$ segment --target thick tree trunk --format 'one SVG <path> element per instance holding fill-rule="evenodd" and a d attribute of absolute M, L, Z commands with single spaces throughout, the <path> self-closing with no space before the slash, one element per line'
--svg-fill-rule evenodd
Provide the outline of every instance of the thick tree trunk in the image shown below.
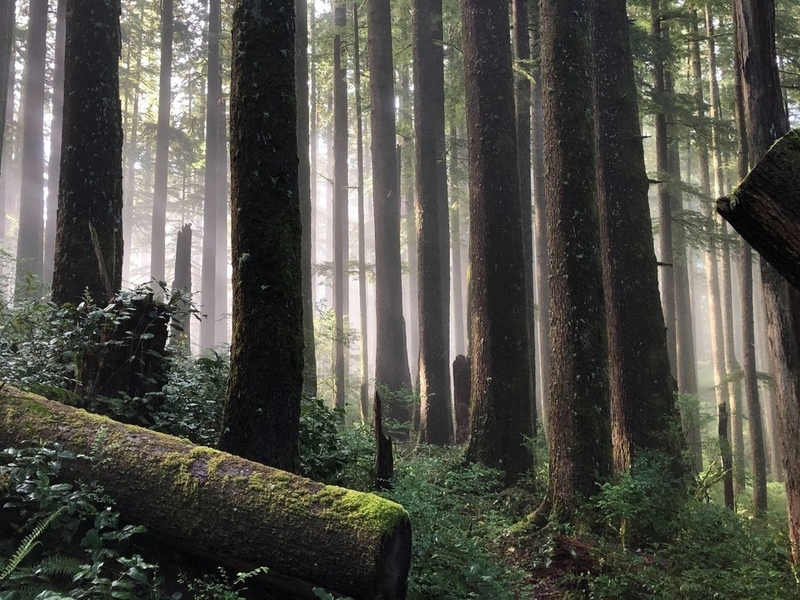
<path fill-rule="evenodd" d="M 301 221 L 298 182 L 294 44 L 294 0 L 238 0 L 234 14 L 231 104 L 232 168 L 233 330 L 230 373 L 219 447 L 245 457 L 288 470 L 296 469 L 303 372 L 303 327 Z"/>
<path fill-rule="evenodd" d="M 464 41 L 470 199 L 470 263 L 473 294 L 471 344 L 472 354 L 470 432 L 466 459 L 503 470 L 506 485 L 514 485 L 531 467 L 534 459 L 524 440 L 533 436 L 532 398 L 527 320 L 527 304 L 524 271 L 525 263 L 520 207 L 511 44 L 506 0 L 463 0 L 461 5 Z"/>
<path fill-rule="evenodd" d="M 544 109 L 548 242 L 550 275 L 551 375 L 548 438 L 550 453 L 550 475 L 547 496 L 538 513 L 540 517 L 549 512 L 555 520 L 570 518 L 580 502 L 598 492 L 598 481 L 611 475 L 612 465 L 606 321 L 600 252 L 600 225 L 596 201 L 594 131 L 591 90 L 592 83 L 590 33 L 587 0 L 560 0 L 541 4 L 542 74 Z"/>
<path fill-rule="evenodd" d="M 123 245 L 122 232 L 122 125 L 119 86 L 120 5 L 118 1 L 101 4 L 103 9 L 75 0 L 68 0 L 66 8 L 66 39 L 65 60 L 63 149 L 61 155 L 55 262 L 51 297 L 58 304 L 69 303 L 80 304 L 87 287 L 96 304 L 103 306 L 121 287 Z"/>
<path fill-rule="evenodd" d="M 637 452 L 645 450 L 659 450 L 671 457 L 677 475 L 682 471 L 682 444 L 674 434 L 678 413 L 675 405 L 664 321 L 659 298 L 658 277 L 648 201 L 648 183 L 639 123 L 635 77 L 625 0 L 592 0 L 592 41 L 595 58 L 594 79 L 594 109 L 597 151 L 597 183 L 606 314 L 608 319 L 612 436 L 614 461 L 617 472 L 622 473 L 630 468 Z"/>
<path fill-rule="evenodd" d="M 418 280 L 419 344 L 420 442 L 440 445 L 449 444 L 453 437 L 453 422 L 451 410 L 449 367 L 449 243 L 442 245 L 442 234 L 449 241 L 447 190 L 441 183 L 442 169 L 446 174 L 445 146 L 443 21 L 441 0 L 414 0 L 413 7 L 414 102 L 416 198 L 416 221 L 418 245 Z"/>
<path fill-rule="evenodd" d="M 373 495 L 327 486 L 209 448 L 196 446 L 173 437 L 110 420 L 5 387 L 0 398 L 0 447 L 12 447 L 31 439 L 47 439 L 78 455 L 97 456 L 99 447 L 103 469 L 86 460 L 66 461 L 62 472 L 66 479 L 97 482 L 116 502 L 117 508 L 132 522 L 144 524 L 150 534 L 189 553 L 208 558 L 241 570 L 267 566 L 273 583 L 285 589 L 288 594 L 313 598 L 312 585 L 361 600 L 400 600 L 405 598 L 407 574 L 410 566 L 411 530 L 407 514 L 401 506 Z"/>
<path fill-rule="evenodd" d="M 29 289 L 27 278 L 29 274 L 41 279 L 43 272 L 44 152 L 43 127 L 45 97 L 47 16 L 48 4 L 47 0 L 32 3 L 29 13 L 27 52 L 24 75 L 23 103 L 22 158 L 21 170 L 22 174 L 17 251 L 15 294 L 19 299 L 39 295 L 39 289 Z"/>
<path fill-rule="evenodd" d="M 794 562 L 800 561 L 800 442 L 796 433 L 800 425 L 800 363 L 798 353 L 798 292 L 790 290 L 785 280 L 762 259 L 761 268 L 770 348 L 773 354 L 778 402 L 779 427 L 785 476 L 790 540 Z M 773 157 L 767 162 L 773 162 L 776 154 L 780 155 L 780 143 L 767 152 L 774 139 L 787 131 L 788 122 L 781 96 L 780 82 L 776 63 L 775 32 L 775 6 L 773 0 L 734 0 L 734 23 L 737 34 L 737 50 L 742 76 L 744 104 L 750 161 L 753 165 L 765 154 Z M 724 217 L 735 226 L 742 212 L 750 211 L 754 204 L 740 186 L 733 198 L 718 204 Z M 744 182 L 758 180 L 757 170 L 763 178 L 764 170 L 756 168 Z M 781 237 L 780 230 L 771 230 L 776 239 Z M 780 246 L 771 246 L 779 251 L 773 255 L 782 256 Z M 763 255 L 770 256 L 768 247 L 763 251 L 757 247 Z M 791 248 L 787 247 L 785 254 L 791 254 Z M 794 134 L 795 142 L 796 147 L 798 134 Z M 753 236 L 763 240 L 766 236 Z M 771 184 L 768 178 L 763 184 Z M 755 246 L 751 239 L 742 235 Z M 796 163 L 789 168 L 795 170 Z M 782 225 L 780 220 L 774 224 Z"/>
<path fill-rule="evenodd" d="M 403 393 L 412 389 L 408 360 L 402 302 L 400 247 L 400 201 L 396 162 L 395 117 L 395 105 L 391 27 L 391 13 L 389 0 L 368 0 L 368 39 L 371 74 L 370 78 L 373 182 L 373 195 L 375 226 L 377 348 L 375 381 L 377 386 L 383 386 L 393 393 Z M 384 395 L 385 415 L 399 422 L 409 422 L 410 416 L 407 405 Z"/>
<path fill-rule="evenodd" d="M 168 192 L 170 132 L 171 89 L 174 18 L 174 0 L 162 0 L 161 5 L 161 33 L 158 117 L 156 139 L 155 176 L 154 182 L 150 262 L 150 275 L 155 282 L 165 281 L 165 266 L 166 216 Z M 154 290 L 158 293 L 158 284 L 156 283 Z"/>

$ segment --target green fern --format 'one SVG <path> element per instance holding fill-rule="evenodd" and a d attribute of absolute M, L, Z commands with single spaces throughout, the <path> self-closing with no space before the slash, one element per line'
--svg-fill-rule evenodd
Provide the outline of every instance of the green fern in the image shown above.
<path fill-rule="evenodd" d="M 41 520 L 30 534 L 24 538 L 20 546 L 11 558 L 2 572 L 0 572 L 0 581 L 4 580 L 10 576 L 18 566 L 37 544 L 37 540 L 57 517 L 67 511 L 68 507 L 63 506 Z"/>
<path fill-rule="evenodd" d="M 35 567 L 36 574 L 46 577 L 68 577 L 70 578 L 80 571 L 82 565 L 81 561 L 73 557 L 62 554 L 55 554 L 41 560 Z"/>

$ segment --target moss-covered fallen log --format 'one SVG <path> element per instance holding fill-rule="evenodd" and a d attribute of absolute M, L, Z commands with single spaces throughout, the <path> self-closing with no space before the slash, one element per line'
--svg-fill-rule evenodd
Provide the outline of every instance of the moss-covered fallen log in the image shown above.
<path fill-rule="evenodd" d="M 717 210 L 746 241 L 756 250 L 794 286 L 800 290 L 800 130 L 795 129 L 779 139 L 763 157 L 731 195 L 717 200 Z"/>
<path fill-rule="evenodd" d="M 150 533 L 165 542 L 238 569 L 268 566 L 270 579 L 287 590 L 286 596 L 307 594 L 316 586 L 360 600 L 405 599 L 411 547 L 411 530 L 407 513 L 401 506 L 374 495 L 325 485 L 215 450 L 194 445 L 174 437 L 114 421 L 6 387 L 0 391 L 0 447 L 13 447 L 30 440 L 56 442 L 74 453 L 92 456 L 94 460 L 75 460 L 64 463 L 64 474 L 71 479 L 97 481 L 115 500 L 125 519 L 145 525 Z"/>

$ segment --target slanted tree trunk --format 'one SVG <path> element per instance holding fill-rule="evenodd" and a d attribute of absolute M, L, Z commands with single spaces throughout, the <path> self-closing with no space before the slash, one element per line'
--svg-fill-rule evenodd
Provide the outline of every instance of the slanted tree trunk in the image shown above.
<path fill-rule="evenodd" d="M 41 279 L 43 274 L 44 144 L 43 134 L 44 120 L 47 20 L 48 0 L 40 0 L 30 5 L 24 80 L 22 119 L 22 157 L 21 172 L 22 176 L 16 263 L 15 295 L 19 298 L 30 298 L 39 295 L 39 289 L 30 289 L 26 276 L 31 275 Z"/>
<path fill-rule="evenodd" d="M 442 233 L 449 241 L 445 151 L 444 68 L 442 0 L 413 0 L 414 104 L 416 199 L 415 209 L 418 246 L 418 272 L 419 350 L 420 442 L 440 445 L 447 445 L 453 438 L 449 370 L 449 243 L 442 244 Z"/>
<path fill-rule="evenodd" d="M 177 438 L 127 425 L 5 387 L 0 398 L 0 445 L 12 448 L 34 437 L 56 443 L 77 455 L 97 456 L 99 450 L 104 468 L 97 470 L 95 462 L 77 459 L 63 462 L 62 473 L 67 480 L 94 480 L 111 496 L 128 520 L 146 525 L 149 534 L 186 552 L 239 569 L 268 568 L 268 580 L 289 597 L 315 598 L 312 586 L 360 600 L 404 600 L 411 555 L 411 529 L 406 511 L 398 504 L 370 494 L 328 486 L 221 452 L 193 445 Z"/>
<path fill-rule="evenodd" d="M 503 470 L 506 485 L 513 485 L 532 467 L 533 458 L 524 440 L 533 436 L 532 422 L 531 385 L 525 278 L 525 263 L 520 206 L 512 61 L 507 4 L 504 0 L 462 0 L 466 91 L 468 160 L 470 176 L 470 261 L 473 294 L 471 344 L 472 357 L 470 431 L 466 459 Z"/>
<path fill-rule="evenodd" d="M 151 260 L 150 269 L 151 278 L 157 282 L 165 281 L 165 267 L 166 215 L 168 192 L 169 164 L 171 92 L 174 19 L 174 0 L 161 0 L 161 32 L 158 113 L 156 140 L 155 173 L 154 184 L 151 243 L 150 256 Z M 158 283 L 155 292 L 158 293 Z"/>
<path fill-rule="evenodd" d="M 768 327 L 769 344 L 774 357 L 780 434 L 785 477 L 790 539 L 794 563 L 800 562 L 800 441 L 796 434 L 800 426 L 800 359 L 798 352 L 798 292 L 790 290 L 785 280 L 762 260 L 761 268 Z M 775 6 L 773 0 L 734 0 L 734 23 L 737 33 L 737 53 L 742 76 L 744 107 L 750 161 L 753 165 L 763 156 L 773 154 L 779 146 L 773 147 L 771 152 L 767 153 L 774 139 L 787 131 L 788 121 L 782 100 L 776 61 L 775 36 Z M 753 203 L 748 201 L 749 194 L 740 187 L 722 214 L 739 230 L 731 216 L 735 211 L 736 216 L 751 209 Z M 742 185 L 746 187 L 747 182 L 759 179 L 757 167 Z M 744 236 L 758 250 L 753 240 L 759 238 L 748 234 Z M 774 237 L 780 238 L 780 230 L 772 230 Z M 795 144 L 800 136 L 794 134 Z"/>
<path fill-rule="evenodd" d="M 64 71 L 63 144 L 61 155 L 55 260 L 51 298 L 58 304 L 71 303 L 79 305 L 87 289 L 98 306 L 109 301 L 121 286 L 123 246 L 122 231 L 122 122 L 119 88 L 120 0 L 100 4 L 68 0 L 66 8 L 66 38 Z"/>
<path fill-rule="evenodd" d="M 238 0 L 234 13 L 232 49 L 231 125 L 233 309 L 233 331 L 230 373 L 221 429 L 220 448 L 257 461 L 290 471 L 296 468 L 303 373 L 303 319 L 300 203 L 298 189 L 297 145 L 294 49 L 294 0 Z"/>
<path fill-rule="evenodd" d="M 648 183 L 639 123 L 634 65 L 629 40 L 629 27 L 625 0 L 591 0 L 592 48 L 596 59 L 593 78 L 597 163 L 597 183 L 606 314 L 608 321 L 612 435 L 614 462 L 618 474 L 629 469 L 637 453 L 646 450 L 658 450 L 671 457 L 677 475 L 681 472 L 682 443 L 674 434 L 677 417 L 663 316 L 660 303 L 657 271 L 648 200 Z"/>
<path fill-rule="evenodd" d="M 594 124 L 592 116 L 590 35 L 587 0 L 556 0 L 540 5 L 546 172 L 547 220 L 550 279 L 551 373 L 548 438 L 551 459 L 548 492 L 536 518 L 549 514 L 558 521 L 573 515 L 578 503 L 596 493 L 598 481 L 611 475 L 612 467 L 606 323 L 600 253 L 600 226 L 597 212 L 594 161 Z"/>
<path fill-rule="evenodd" d="M 395 108 L 390 0 L 368 0 L 368 37 L 370 68 L 373 193 L 375 228 L 376 284 L 376 384 L 395 394 L 402 394 L 412 389 L 408 360 L 402 302 L 400 247 L 400 198 L 396 167 Z M 411 416 L 408 405 L 386 394 L 383 398 L 386 403 L 384 414 L 398 422 L 407 423 Z"/>
<path fill-rule="evenodd" d="M 224 200 L 217 197 L 218 189 L 218 180 L 219 128 L 221 124 L 219 118 L 219 104 L 222 99 L 222 89 L 220 55 L 221 13 L 220 0 L 209 0 L 208 9 L 208 30 L 207 73 L 205 161 L 204 170 L 203 238 L 202 245 L 202 282 L 201 295 L 203 310 L 206 316 L 200 323 L 200 346 L 201 352 L 216 346 L 215 329 L 218 313 L 216 305 L 216 288 L 219 284 L 216 271 L 217 240 L 216 235 L 217 203 Z M 219 240 L 223 245 L 225 240 Z"/>

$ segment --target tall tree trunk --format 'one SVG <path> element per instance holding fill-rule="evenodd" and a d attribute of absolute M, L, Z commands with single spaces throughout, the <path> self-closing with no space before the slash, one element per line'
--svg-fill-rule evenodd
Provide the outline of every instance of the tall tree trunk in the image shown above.
<path fill-rule="evenodd" d="M 192 271 L 191 266 L 192 244 L 192 231 L 191 224 L 184 224 L 177 234 L 175 265 L 175 276 L 172 287 L 173 296 L 178 295 L 179 301 L 177 307 L 177 313 L 173 315 L 171 325 L 172 331 L 170 340 L 173 347 L 180 354 L 189 355 L 191 351 L 191 332 L 190 328 L 191 318 L 190 310 L 192 299 Z"/>
<path fill-rule="evenodd" d="M 9 160 L 12 155 L 9 147 L 4 144 L 7 126 L 13 119 L 15 72 L 15 66 L 13 60 L 14 49 L 13 44 L 15 21 L 16 0 L 9 0 L 0 11 L 0 244 L 4 244 L 6 236 L 6 214 L 10 184 L 10 167 Z"/>
<path fill-rule="evenodd" d="M 174 19 L 173 8 L 174 0 L 161 0 L 161 31 L 158 117 L 156 137 L 155 174 L 154 182 L 152 228 L 150 258 L 150 276 L 156 282 L 165 281 L 165 267 L 166 215 L 168 191 L 169 164 L 171 91 Z M 157 282 L 154 291 L 159 294 Z"/>
<path fill-rule="evenodd" d="M 531 157 L 531 92 L 530 75 L 526 72 L 531 58 L 528 0 L 513 0 L 512 9 L 514 38 L 513 43 L 518 72 L 515 76 L 515 101 L 518 166 L 520 186 L 520 207 L 523 236 L 525 291 L 527 306 L 525 325 L 528 331 L 529 351 L 530 400 L 533 432 L 536 432 L 536 379 L 535 340 L 536 336 L 533 267 L 532 198 Z"/>
<path fill-rule="evenodd" d="M 395 395 L 407 392 L 411 387 L 402 304 L 400 245 L 400 199 L 396 168 L 395 110 L 390 0 L 368 0 L 368 37 L 370 68 L 373 193 L 375 225 L 376 285 L 376 386 L 383 386 Z M 382 394 L 386 416 L 400 423 L 407 423 L 410 418 L 409 406 L 398 398 Z"/>
<path fill-rule="evenodd" d="M 450 150 L 451 214 L 450 218 L 452 239 L 451 246 L 453 314 L 453 332 L 456 355 L 465 355 L 467 351 L 466 346 L 466 336 L 464 292 L 465 291 L 464 272 L 462 257 L 461 222 L 460 206 L 462 202 L 461 194 L 456 170 L 459 159 L 459 147 L 457 131 L 454 123 L 449 131 L 450 141 Z"/>
<path fill-rule="evenodd" d="M 309 128 L 310 124 L 308 76 L 309 72 L 308 45 L 308 0 L 296 0 L 296 39 L 295 58 L 297 97 L 299 172 L 299 184 L 303 233 L 302 243 L 303 289 L 304 355 L 304 378 L 303 390 L 306 397 L 317 397 L 317 382 L 313 317 L 314 317 L 311 246 L 312 242 L 311 221 L 311 177 L 309 152 L 310 148 Z"/>
<path fill-rule="evenodd" d="M 648 184 L 638 112 L 635 73 L 629 38 L 629 27 L 625 0 L 591 0 L 592 51 L 596 59 L 593 77 L 597 167 L 597 190 L 600 215 L 601 247 L 608 333 L 613 454 L 617 473 L 629 470 L 637 452 L 656 449 L 671 457 L 676 474 L 681 472 L 682 443 L 674 434 L 677 417 L 664 324 L 659 295 L 657 265 L 654 250 L 648 198 Z"/>
<path fill-rule="evenodd" d="M 12 189 L 20 189 L 12 183 L 16 170 L 13 165 L 14 153 L 14 131 L 5 131 L 5 125 L 3 138 L 9 138 L 3 145 L 1 157 L 3 169 L 0 173 L 0 243 L 5 244 L 7 232 L 7 213 L 12 203 Z M 15 66 L 13 60 L 8 72 L 7 81 L 8 98 L 5 104 L 3 119 L 5 124 L 11 124 L 14 120 L 14 89 L 16 82 L 16 73 Z M 0 272 L 5 272 L 7 268 L 0 266 Z"/>
<path fill-rule="evenodd" d="M 57 5 L 56 35 L 55 42 L 52 87 L 50 146 L 48 168 L 47 203 L 46 207 L 47 215 L 47 220 L 45 228 L 45 238 L 43 268 L 43 280 L 51 285 L 54 262 L 58 187 L 62 138 L 63 107 L 65 24 L 65 14 L 66 0 L 58 0 Z"/>
<path fill-rule="evenodd" d="M 104 306 L 120 288 L 123 250 L 122 227 L 122 121 L 119 91 L 120 25 L 120 1 L 86 2 L 82 0 L 67 0 L 65 22 L 64 103 L 63 147 L 61 155 L 55 260 L 52 290 L 53 301 L 58 304 L 81 302 L 86 288 L 98 305 Z"/>
<path fill-rule="evenodd" d="M 800 361 L 797 338 L 798 312 L 797 291 L 790 292 L 788 284 L 768 265 L 762 260 L 761 269 L 768 328 L 769 345 L 774 358 L 780 434 L 788 509 L 789 534 L 794 562 L 800 561 L 800 441 L 796 434 L 800 424 Z M 781 91 L 776 62 L 775 37 L 775 6 L 773 0 L 734 0 L 734 25 L 736 29 L 738 62 L 742 75 L 744 110 L 750 160 L 752 165 L 768 150 L 774 140 L 788 130 L 788 122 L 781 96 Z"/>
<path fill-rule="evenodd" d="M 217 281 L 215 306 L 217 313 L 215 340 L 217 344 L 229 342 L 228 322 L 229 318 L 228 303 L 228 279 L 227 274 L 230 263 L 228 251 L 228 220 L 229 212 L 228 199 L 229 195 L 228 182 L 228 133 L 226 103 L 222 97 L 218 106 L 218 116 L 217 170 L 216 239 L 216 277 Z"/>
<path fill-rule="evenodd" d="M 663 265 L 661 271 L 661 301 L 667 333 L 668 348 L 673 376 L 676 376 L 677 354 L 675 293 L 673 262 L 672 215 L 672 203 L 670 185 L 668 116 L 666 107 L 659 106 L 655 118 L 655 137 L 657 178 L 660 182 L 658 189 L 660 261 Z M 663 24 L 663 3 L 671 0 L 651 0 L 650 4 L 653 51 L 654 93 L 663 97 L 666 93 L 669 74 L 666 64 L 666 51 L 669 38 L 668 29 Z"/>
<path fill-rule="evenodd" d="M 539 366 L 540 393 L 539 404 L 542 426 L 547 432 L 547 415 L 550 378 L 550 361 L 549 342 L 550 336 L 549 313 L 549 270 L 546 207 L 544 153 L 543 95 L 541 79 L 541 61 L 539 23 L 539 10 L 537 5 L 531 12 L 531 34 L 533 75 L 532 90 L 532 145 L 533 189 L 535 205 L 534 212 L 534 220 L 536 251 L 536 296 L 538 344 L 539 351 L 536 355 Z"/>
<path fill-rule="evenodd" d="M 334 174 L 334 186 L 333 209 L 334 216 L 333 291 L 333 304 L 335 320 L 334 378 L 335 382 L 335 405 L 344 411 L 345 405 L 346 379 L 344 329 L 344 321 L 348 282 L 348 195 L 349 191 L 348 178 L 348 121 L 346 64 L 343 60 L 342 45 L 342 34 L 346 25 L 346 0 L 334 0 L 333 82 Z"/>
<path fill-rule="evenodd" d="M 419 374 L 420 412 L 420 442 L 440 445 L 449 444 L 453 437 L 449 369 L 449 243 L 442 245 L 442 233 L 446 232 L 445 239 L 449 240 L 448 218 L 449 214 L 446 185 L 444 86 L 444 55 L 442 43 L 444 36 L 441 0 L 413 0 L 414 107 L 416 198 L 416 221 L 418 245 Z"/>
<path fill-rule="evenodd" d="M 130 125 L 127 137 L 123 136 L 127 141 L 127 148 L 125 152 L 126 168 L 123 183 L 123 244 L 124 248 L 122 272 L 122 282 L 130 283 L 130 268 L 132 252 L 132 230 L 136 192 L 136 167 L 139 151 L 138 132 L 139 128 L 142 54 L 143 42 L 143 28 L 139 26 L 137 34 L 137 42 L 135 48 L 128 48 L 129 58 L 131 53 L 135 53 L 136 66 L 135 71 L 137 79 L 133 91 L 133 98 Z"/>
<path fill-rule="evenodd" d="M 310 60 L 309 75 L 310 97 L 310 187 L 311 205 L 311 254 L 314 303 L 319 299 L 319 281 L 316 271 L 319 261 L 320 244 L 318 238 L 319 225 L 318 221 L 319 217 L 317 192 L 319 176 L 318 169 L 318 142 L 317 102 L 316 27 L 316 16 L 315 1 L 313 0 L 309 16 L 310 46 Z M 316 347 L 315 349 L 315 367 L 316 365 Z"/>
<path fill-rule="evenodd" d="M 355 100 L 356 115 L 357 167 L 357 179 L 358 195 L 357 199 L 358 237 L 358 273 L 360 328 L 360 384 L 359 403 L 362 423 L 368 423 L 369 407 L 369 349 L 366 262 L 366 235 L 365 212 L 364 177 L 363 126 L 363 111 L 361 89 L 360 55 L 361 55 L 358 3 L 353 3 Z"/>
<path fill-rule="evenodd" d="M 550 282 L 551 372 L 548 437 L 550 452 L 550 475 L 547 496 L 538 513 L 540 517 L 549 512 L 554 519 L 561 520 L 572 515 L 580 500 L 596 494 L 598 481 L 610 476 L 612 468 L 606 322 L 600 253 L 600 227 L 597 209 L 594 163 L 595 146 L 591 91 L 591 50 L 587 0 L 556 0 L 540 5 L 542 74 L 546 168 L 547 220 Z M 570 144 L 561 143 L 569 137 Z"/>
<path fill-rule="evenodd" d="M 30 5 L 27 45 L 27 55 L 25 63 L 23 96 L 21 188 L 17 250 L 15 293 L 18 298 L 29 298 L 39 295 L 39 289 L 30 289 L 26 276 L 30 274 L 41 279 L 43 274 L 44 155 L 43 122 L 44 117 L 47 21 L 48 0 L 40 0 Z"/>
<path fill-rule="evenodd" d="M 2 168 L 1 162 L 3 157 L 5 131 L 6 127 L 6 110 L 9 94 L 13 95 L 13 90 L 10 85 L 12 68 L 13 40 L 14 34 L 16 0 L 7 0 L 4 6 L 0 11 L 0 173 Z"/>
<path fill-rule="evenodd" d="M 524 439 L 533 435 L 528 331 L 525 325 L 528 305 L 525 294 L 523 235 L 520 208 L 511 45 L 507 4 L 504 0 L 462 0 L 470 188 L 470 264 L 473 286 L 471 346 L 472 354 L 470 434 L 466 459 L 502 469 L 507 485 L 513 484 L 532 467 L 533 459 Z"/>
<path fill-rule="evenodd" d="M 735 355 L 733 324 L 731 257 L 729 244 L 723 236 L 719 245 L 720 254 L 718 264 L 724 352 L 724 368 L 728 391 L 733 468 L 734 487 L 737 494 L 741 493 L 745 486 L 744 446 L 741 390 L 740 379 L 733 375 L 741 369 Z M 717 71 L 715 29 L 710 5 L 706 4 L 705 11 L 708 45 L 710 117 L 712 121 L 711 137 L 714 178 L 714 193 L 717 198 L 724 195 L 722 155 L 718 122 L 722 120 Z M 728 233 L 727 228 L 721 217 L 717 216 L 716 220 L 719 225 L 719 231 L 724 234 Z"/>
<path fill-rule="evenodd" d="M 289 471 L 297 467 L 299 424 L 303 374 L 303 323 L 301 226 L 297 156 L 297 116 L 294 55 L 295 39 L 294 0 L 238 0 L 234 11 L 232 47 L 231 130 L 233 309 L 233 330 L 230 373 L 221 429 L 220 448 L 259 462 Z"/>
<path fill-rule="evenodd" d="M 217 240 L 216 235 L 217 204 L 225 200 L 218 198 L 219 134 L 219 105 L 222 100 L 222 89 L 220 56 L 221 10 L 220 0 L 209 0 L 208 5 L 207 99 L 206 104 L 206 127 L 204 181 L 203 227 L 201 287 L 203 309 L 207 317 L 200 322 L 200 350 L 204 351 L 213 348 L 217 342 L 215 337 L 218 314 L 216 303 L 216 288 L 219 284 L 216 271 Z M 225 245 L 224 240 L 219 241 Z"/>

